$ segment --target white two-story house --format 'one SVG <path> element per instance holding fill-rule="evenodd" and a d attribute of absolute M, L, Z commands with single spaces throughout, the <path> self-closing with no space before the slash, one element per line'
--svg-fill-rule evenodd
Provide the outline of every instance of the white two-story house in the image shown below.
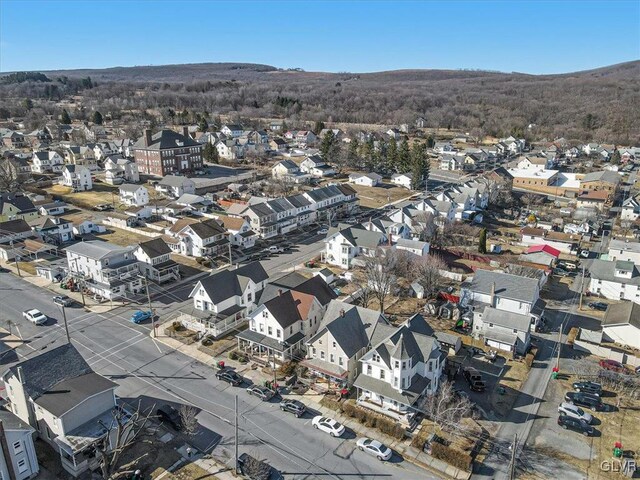
<path fill-rule="evenodd" d="M 438 340 L 430 334 L 430 328 L 421 315 L 416 314 L 397 328 L 386 329 L 387 335 L 372 346 L 371 350 L 360 358 L 361 371 L 354 383 L 358 390 L 358 403 L 366 407 L 391 416 L 406 423 L 419 406 L 421 400 L 437 391 L 447 353 L 442 352 Z"/>
<path fill-rule="evenodd" d="M 136 247 L 122 247 L 108 242 L 98 241 L 87 241 L 74 244 L 66 248 L 67 261 L 70 274 L 78 283 L 91 291 L 97 296 L 106 299 L 112 299 L 124 297 L 141 292 L 144 288 L 142 281 L 139 277 L 138 261 L 133 252 Z"/>
<path fill-rule="evenodd" d="M 218 220 L 212 219 L 208 219 L 199 221 L 189 218 L 185 218 L 178 221 L 171 227 L 167 231 L 169 238 L 165 238 L 170 248 L 175 252 L 186 256 L 203 257 L 214 255 L 227 249 L 229 241 L 226 232 Z"/>
<path fill-rule="evenodd" d="M 64 159 L 60 154 L 55 151 L 37 151 L 33 153 L 32 162 L 32 171 L 35 173 L 59 173 L 62 171 L 64 164 Z"/>
<path fill-rule="evenodd" d="M 589 291 L 593 294 L 614 300 L 628 300 L 640 304 L 640 274 L 639 267 L 631 261 L 615 260 L 607 261 L 599 259 L 594 259 L 589 269 L 591 276 L 589 287 Z"/>
<path fill-rule="evenodd" d="M 39 470 L 39 466 L 34 444 L 34 437 L 35 429 L 8 410 L 0 409 L 0 420 L 3 430 L 7 449 L 0 450 L 0 478 L 5 479 L 15 478 L 17 480 L 24 480 L 37 477 Z"/>
<path fill-rule="evenodd" d="M 92 188 L 92 180 L 91 171 L 86 166 L 80 165 L 66 164 L 62 170 L 62 184 L 73 189 L 73 192 L 91 190 Z"/>
<path fill-rule="evenodd" d="M 171 250 L 165 241 L 161 238 L 155 238 L 139 244 L 133 253 L 139 262 L 139 268 L 141 273 L 150 280 L 159 284 L 180 279 L 179 267 L 178 263 L 171 259 Z"/>
<path fill-rule="evenodd" d="M 129 184 L 124 184 L 119 187 L 119 195 L 120 201 L 126 205 L 131 206 L 143 206 L 149 204 L 149 196 L 148 191 L 145 187 L 141 185 Z"/>
<path fill-rule="evenodd" d="M 330 231 L 325 241 L 324 261 L 328 263 L 339 267 L 343 269 L 350 269 L 353 265 L 354 259 L 360 255 L 370 255 L 374 254 L 377 248 L 387 242 L 387 238 L 385 234 L 378 231 L 372 231 L 368 230 L 362 226 L 355 226 L 332 232 Z"/>
<path fill-rule="evenodd" d="M 223 224 L 223 227 L 227 230 L 231 244 L 242 249 L 245 249 L 253 247 L 258 236 L 251 228 L 250 224 L 246 219 L 237 217 L 224 216 L 219 219 Z"/>

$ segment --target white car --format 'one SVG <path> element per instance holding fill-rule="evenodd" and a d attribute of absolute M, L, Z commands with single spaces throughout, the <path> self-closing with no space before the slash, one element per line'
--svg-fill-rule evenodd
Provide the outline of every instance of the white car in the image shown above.
<path fill-rule="evenodd" d="M 575 405 L 567 402 L 564 402 L 559 405 L 558 409 L 558 413 L 573 418 L 585 421 L 587 424 L 591 424 L 593 420 L 592 415 L 583 411 L 582 409 Z"/>
<path fill-rule="evenodd" d="M 358 448 L 363 451 L 377 458 L 381 461 L 386 461 L 390 459 L 393 453 L 392 450 L 385 445 L 378 441 L 364 437 L 357 440 L 357 444 Z"/>
<path fill-rule="evenodd" d="M 43 313 L 36 309 L 34 309 L 23 312 L 23 317 L 36 325 L 41 325 L 47 322 L 47 316 L 43 314 Z"/>
<path fill-rule="evenodd" d="M 312 421 L 313 428 L 319 429 L 329 434 L 334 437 L 340 437 L 345 431 L 345 427 L 341 424 L 335 420 L 327 417 L 319 416 L 315 416 Z"/>
<path fill-rule="evenodd" d="M 317 235 L 326 235 L 328 233 L 328 229 L 326 228 L 321 228 L 321 229 L 317 231 Z"/>

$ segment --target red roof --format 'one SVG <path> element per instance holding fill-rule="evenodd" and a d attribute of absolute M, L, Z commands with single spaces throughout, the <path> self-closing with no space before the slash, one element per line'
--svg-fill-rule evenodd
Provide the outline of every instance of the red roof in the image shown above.
<path fill-rule="evenodd" d="M 529 247 L 529 248 L 526 252 L 527 254 L 540 252 L 544 252 L 558 258 L 561 252 L 558 250 L 548 245 L 544 244 L 545 245 L 536 245 Z"/>

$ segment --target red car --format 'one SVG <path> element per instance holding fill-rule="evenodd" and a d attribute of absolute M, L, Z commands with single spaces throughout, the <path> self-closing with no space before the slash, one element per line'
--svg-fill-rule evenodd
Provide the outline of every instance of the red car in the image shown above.
<path fill-rule="evenodd" d="M 631 373 L 624 365 L 617 361 L 609 359 L 605 360 L 600 360 L 599 365 L 604 369 L 612 371 L 619 373 L 627 374 Z"/>

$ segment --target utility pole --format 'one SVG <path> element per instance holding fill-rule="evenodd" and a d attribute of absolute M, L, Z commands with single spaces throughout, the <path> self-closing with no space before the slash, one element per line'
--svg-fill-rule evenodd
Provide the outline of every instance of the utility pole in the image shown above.
<path fill-rule="evenodd" d="M 239 442 L 238 435 L 238 397 L 239 396 L 235 395 L 235 420 L 234 424 L 235 434 L 235 454 L 234 471 L 235 475 L 238 475 L 238 446 Z"/>
<path fill-rule="evenodd" d="M 584 281 L 585 271 L 584 264 L 582 267 L 582 273 L 580 285 L 580 290 L 579 305 L 579 309 L 582 310 L 583 304 Z"/>
<path fill-rule="evenodd" d="M 228 248 L 229 262 L 231 268 L 233 266 L 232 257 L 232 246 L 231 241 L 229 238 Z"/>
<path fill-rule="evenodd" d="M 511 447 L 511 458 L 509 468 L 509 479 L 511 480 L 515 480 L 516 467 L 515 463 L 516 459 L 517 439 L 517 433 L 514 437 L 513 443 Z"/>
<path fill-rule="evenodd" d="M 558 345 L 558 349 L 556 362 L 556 366 L 559 371 L 559 369 L 560 357 L 562 345 L 562 336 L 564 324 L 564 321 L 560 326 L 558 334 L 558 339 L 557 341 Z"/>
<path fill-rule="evenodd" d="M 149 288 L 148 281 L 148 280 L 145 276 L 141 275 L 138 276 L 143 280 L 143 281 L 145 285 L 148 304 L 148 308 L 151 313 L 152 327 L 152 333 L 154 338 L 156 337 L 155 320 L 155 315 L 152 306 Z"/>
<path fill-rule="evenodd" d="M 64 324 L 67 338 L 69 344 L 71 344 L 71 340 L 69 331 L 67 319 L 66 314 L 66 310 L 63 304 L 61 307 L 61 308 L 63 315 Z"/>
<path fill-rule="evenodd" d="M 19 264 L 20 256 L 16 256 L 16 260 L 15 263 L 17 268 L 17 272 L 19 276 L 20 277 L 21 277 L 21 273 Z"/>
<path fill-rule="evenodd" d="M 74 278 L 78 278 L 81 275 L 79 269 L 78 270 L 77 258 L 74 258 L 73 260 L 75 267 Z M 78 282 L 79 289 L 81 294 L 83 306 L 86 306 L 86 304 L 83 289 L 84 291 L 84 281 L 82 286 L 80 286 L 80 282 Z"/>

